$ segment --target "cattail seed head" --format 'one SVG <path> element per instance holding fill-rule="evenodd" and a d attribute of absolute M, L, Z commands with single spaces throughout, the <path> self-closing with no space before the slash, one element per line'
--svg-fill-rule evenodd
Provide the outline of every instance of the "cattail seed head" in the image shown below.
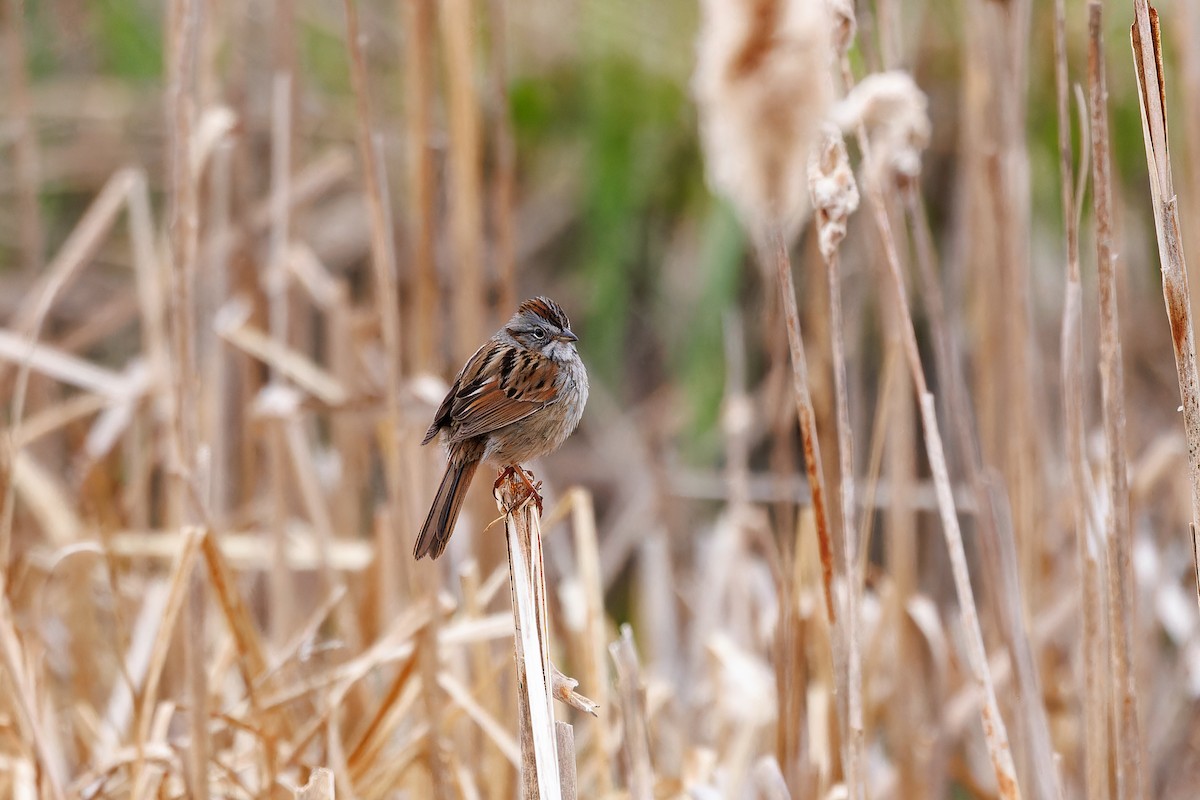
<path fill-rule="evenodd" d="M 775 225 L 787 235 L 794 234 L 807 213 L 806 171 L 809 152 L 830 104 L 830 24 L 825 0 L 703 0 L 693 89 L 699 108 L 701 138 L 711 186 L 732 201 L 747 228 L 759 234 Z"/>
<path fill-rule="evenodd" d="M 855 130 L 860 123 L 865 127 L 871 146 L 873 168 L 880 178 L 888 177 L 901 183 L 908 183 L 920 176 L 921 156 L 930 139 L 931 126 L 927 110 L 927 98 L 908 73 L 901 71 L 889 71 L 871 75 L 862 80 L 834 109 L 832 117 L 844 131 Z"/>
<path fill-rule="evenodd" d="M 859 202 L 859 193 L 842 136 L 839 130 L 831 125 L 824 125 L 821 132 L 821 137 L 810 158 L 808 172 L 810 196 L 816 217 L 819 249 L 826 260 L 831 259 L 846 235 L 848 217 L 857 209 Z"/>

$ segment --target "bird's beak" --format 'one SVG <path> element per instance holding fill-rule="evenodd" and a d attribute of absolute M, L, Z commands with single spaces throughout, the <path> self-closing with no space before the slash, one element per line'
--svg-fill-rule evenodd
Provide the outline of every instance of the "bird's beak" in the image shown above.
<path fill-rule="evenodd" d="M 562 341 L 569 342 L 578 342 L 578 336 L 568 329 L 565 329 L 554 338 Z"/>

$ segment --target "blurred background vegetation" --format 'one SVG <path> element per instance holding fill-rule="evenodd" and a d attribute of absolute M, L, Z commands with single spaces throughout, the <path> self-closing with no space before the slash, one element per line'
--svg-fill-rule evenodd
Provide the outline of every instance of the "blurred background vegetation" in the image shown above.
<path fill-rule="evenodd" d="M 350 398 L 341 405 L 306 399 L 293 409 L 316 453 L 310 460 L 338 538 L 372 544 L 368 580 L 348 588 L 362 626 L 328 623 L 356 655 L 414 598 L 434 596 L 404 559 L 440 467 L 437 453 L 415 447 L 441 390 L 468 351 L 512 312 L 504 303 L 539 293 L 555 297 L 573 317 L 594 392 L 581 432 L 548 462 L 551 500 L 578 483 L 595 496 L 608 623 L 632 621 L 659 691 L 655 733 L 662 796 L 688 787 L 709 747 L 723 759 L 745 722 L 750 753 L 771 752 L 774 716 L 757 728 L 730 708 L 705 716 L 729 652 L 714 644 L 704 599 L 730 506 L 731 400 L 748 395 L 753 497 L 767 519 L 746 523 L 722 593 L 719 631 L 753 657 L 753 676 L 779 675 L 772 583 L 768 541 L 790 540 L 807 505 L 775 285 L 761 269 L 732 209 L 708 188 L 690 85 L 701 8 L 692 0 L 430 0 L 422 29 L 409 26 L 420 0 L 360 0 L 357 5 L 399 280 L 402 488 L 387 485 L 378 429 L 388 388 L 372 266 L 370 199 L 343 5 L 315 0 L 208 0 L 200 17 L 195 88 L 197 130 L 230 111 L 198 179 L 198 344 L 206 393 L 214 348 L 230 359 L 228 395 L 201 402 L 202 428 L 226 443 L 213 450 L 224 499 L 209 509 L 217 529 L 252 533 L 319 515 L 276 460 L 260 397 L 277 362 L 216 341 L 210 329 L 235 296 L 249 303 L 248 325 L 271 328 L 272 158 L 285 138 L 287 174 L 311 189 L 290 208 L 284 238 L 314 258 L 289 278 L 281 343 L 336 377 Z M 1027 623 L 1057 626 L 1034 644 L 1056 748 L 1065 753 L 1064 774 L 1081 775 L 1076 640 L 1043 615 L 1073 587 L 1074 554 L 1063 451 L 1059 352 L 1064 266 L 1050 4 L 1023 0 L 882 0 L 859 4 L 859 40 L 849 54 L 855 75 L 905 68 L 928 96 L 933 135 L 919 182 L 955 343 L 964 362 L 988 476 L 1011 503 Z M 126 167 L 145 171 L 160 256 L 165 257 L 172 204 L 169 3 L 152 0 L 1 0 L 0 320 L 20 329 L 52 265 L 105 184 Z M 1188 797 L 1195 752 L 1174 777 L 1168 766 L 1197 734 L 1197 620 L 1175 602 L 1191 580 L 1184 454 L 1169 330 L 1165 318 L 1128 34 L 1132 4 L 1107 2 L 1105 21 L 1135 531 L 1140 543 L 1138 620 L 1143 676 L 1172 678 L 1145 690 L 1155 797 Z M 102 452 L 92 452 L 99 424 L 82 412 L 50 426 L 27 448 L 51 482 L 42 502 L 69 506 L 74 535 L 126 553 L 124 588 L 85 625 L 99 640 L 163 574 L 163 554 L 133 535 L 173 529 L 163 412 L 141 396 Z M 134 272 L 138 242 L 118 224 L 54 296 L 40 339 L 115 372 L 149 351 Z M 953 603 L 914 407 L 901 405 L 887 433 L 885 484 L 872 525 L 867 584 L 877 622 L 893 589 L 896 530 L 914 530 L 914 589 L 944 613 Z M 880 243 L 868 214 L 859 211 L 842 252 L 855 460 L 861 481 L 874 452 L 873 423 L 886 401 L 880 381 L 896 342 L 894 315 L 879 276 Z M 1165 72 L 1186 249 L 1200 259 L 1200 12 L 1185 0 L 1163 1 Z M 45 536 L 47 523 L 27 485 L 18 490 L 6 587 L 26 639 L 46 638 L 38 598 L 46 562 L 72 539 Z M 807 226 L 793 249 L 827 473 L 835 462 L 826 275 Z M 1090 456 L 1101 463 L 1094 235 L 1089 188 L 1083 211 L 1084 345 Z M 267 573 L 286 569 L 256 562 L 241 584 L 275 649 L 289 641 Z M 992 797 L 976 750 L 946 767 L 933 796 Z M 497 542 L 459 534 L 449 556 L 454 576 L 503 562 Z M 1084 3 L 1068 0 L 1067 39 L 1072 81 L 1086 84 L 1087 30 Z M 73 394 L 35 373 L 25 418 L 49 419 Z M 1015 221 L 998 218 L 987 170 L 1016 166 Z M 949 378 L 936 372 L 928 312 L 917 289 L 913 301 L 922 352 L 939 400 Z M 317 568 L 280 578 L 300 595 L 291 623 L 317 606 Z M 431 105 L 428 127 L 414 139 L 413 38 Z M 50 635 L 56 708 L 69 706 L 73 673 Z M 552 573 L 569 583 L 577 556 L 560 537 L 547 540 Z M 77 720 L 65 770 L 78 779 L 92 752 Z M 290 76 L 287 131 L 272 131 L 279 74 Z M 811 681 L 829 685 L 821 634 L 810 632 Z M 467 9 L 466 52 L 454 53 L 449 8 Z M 900 764 L 903 733 L 890 728 L 872 752 Z M 460 139 L 454 92 L 467 96 L 475 149 Z M 910 683 L 888 681 L 886 663 L 877 666 L 879 707 Z M 456 189 L 464 152 L 478 173 L 473 197 Z M 325 280 L 346 292 L 324 308 L 308 294 Z M 1026 325 L 1013 373 L 1000 340 Z M 480 489 L 468 528 L 491 520 L 491 505 Z M 830 789 L 838 772 L 836 753 L 809 785 Z M 502 193 L 507 138 L 514 154 L 512 197 Z M 1016 41 L 1016 78 L 995 68 Z M 511 224 L 513 275 L 505 273 L 504 227 Z M 14 369 L 0 372 L 6 408 L 14 394 Z M 65 631 L 92 614 L 67 604 Z M 1006 114 L 1018 120 L 1015 143 L 998 132 Z M 1009 109 L 995 97 L 1006 80 L 1018 91 Z M 466 275 L 479 275 L 479 294 L 463 299 Z M 428 197 L 418 187 L 422 164 L 432 170 Z M 119 658 L 108 655 L 104 675 L 116 682 Z M 996 19 L 1016 38 L 992 41 Z M 929 707 L 950 695 L 925 686 Z M 355 347 L 338 351 L 340 324 Z M 227 295 L 209 296 L 219 271 Z M 379 696 L 355 695 L 360 712 Z"/>

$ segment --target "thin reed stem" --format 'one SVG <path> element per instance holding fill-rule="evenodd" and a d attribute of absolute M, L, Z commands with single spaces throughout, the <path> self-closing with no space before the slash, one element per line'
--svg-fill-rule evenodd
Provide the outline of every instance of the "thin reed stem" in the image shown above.
<path fill-rule="evenodd" d="M 1117 798 L 1145 797 L 1141 733 L 1136 677 L 1133 661 L 1134 633 L 1130 506 L 1127 467 L 1123 364 L 1118 316 L 1118 284 L 1112 222 L 1112 197 L 1106 85 L 1101 3 L 1092 1 L 1089 5 L 1089 40 L 1088 71 L 1090 92 L 1093 199 L 1095 214 L 1100 316 L 1100 370 L 1104 427 L 1107 447 L 1105 476 L 1109 498 L 1105 523 L 1106 530 L 1110 642 L 1115 696 L 1112 701 Z"/>
<path fill-rule="evenodd" d="M 842 571 L 845 584 L 845 618 L 844 635 L 846 640 L 847 660 L 848 759 L 846 773 L 847 785 L 851 799 L 866 797 L 865 770 L 865 738 L 862 690 L 862 658 L 860 624 L 860 597 L 862 576 L 858 568 L 858 552 L 860 544 L 856 534 L 853 459 L 853 438 L 850 424 L 840 281 L 839 258 L 836 252 L 826 261 L 829 280 L 834 374 L 839 455 L 843 545 Z"/>
<path fill-rule="evenodd" d="M 436 181 L 431 129 L 434 93 L 431 45 L 434 33 L 434 17 L 436 5 L 428 0 L 399 0 L 405 36 L 404 49 L 406 160 L 410 255 L 415 281 L 412 306 L 413 316 L 411 331 L 415 356 L 414 365 L 417 370 L 439 371 L 442 356 L 437 345 L 440 327 L 437 323 L 440 305 L 434 247 L 438 223 L 435 217 Z"/>
<path fill-rule="evenodd" d="M 454 253 L 453 292 L 454 345 L 455 363 L 465 363 L 483 338 L 484 303 L 482 234 L 483 230 L 480 129 L 478 96 L 475 85 L 475 18 L 472 0 L 440 0 L 440 18 L 445 49 L 448 100 L 447 113 L 450 131 L 450 221 Z"/>
<path fill-rule="evenodd" d="M 1171 331 L 1187 441 L 1190 494 L 1192 515 L 1191 528 L 1197 598 L 1200 603 L 1200 379 L 1197 368 L 1187 271 L 1176 195 L 1174 191 L 1167 128 L 1165 78 L 1163 70 L 1158 13 L 1144 0 L 1135 0 L 1136 21 L 1131 31 L 1148 168 L 1154 205 L 1154 215 L 1166 308 Z"/>
<path fill-rule="evenodd" d="M 491 36 L 490 67 L 492 132 L 494 169 L 491 203 L 494 242 L 493 246 L 498 285 L 497 304 L 501 317 L 517 306 L 516 284 L 514 191 L 515 187 L 515 146 L 509 109 L 507 31 L 507 0 L 488 0 L 489 19 Z"/>
<path fill-rule="evenodd" d="M 824 597 L 827 619 L 832 626 L 838 617 L 833 594 L 833 574 L 834 556 L 825 501 L 825 486 L 816 423 L 809 386 L 807 367 L 789 255 L 781 230 L 775 226 L 769 234 L 765 255 L 773 260 L 778 281 L 792 367 L 793 393 L 802 440 L 818 539 L 822 572 Z"/>
<path fill-rule="evenodd" d="M 1066 453 L 1070 471 L 1083 628 L 1081 655 L 1084 684 L 1082 695 L 1084 736 L 1084 755 L 1087 797 L 1097 800 L 1106 800 L 1109 795 L 1107 768 L 1109 761 L 1106 701 L 1100 669 L 1104 656 L 1100 632 L 1104 612 L 1098 595 L 1099 579 L 1095 543 L 1089 532 L 1091 502 L 1084 445 L 1085 438 L 1083 381 L 1084 367 L 1081 311 L 1082 299 L 1077 202 L 1081 195 L 1086 173 L 1088 150 L 1086 146 L 1076 189 L 1072 184 L 1073 154 L 1068 96 L 1068 72 L 1064 0 L 1056 0 L 1054 39 L 1061 197 L 1066 249 L 1066 281 L 1061 339 L 1061 369 L 1063 388 L 1063 406 L 1066 423 Z M 1086 127 L 1080 141 L 1086 142 Z M 1087 120 L 1081 113 L 1081 124 Z"/>
<path fill-rule="evenodd" d="M 22 266 L 28 274 L 36 273 L 43 265 L 44 232 L 40 200 L 40 166 L 39 149 L 30 93 L 25 36 L 25 0 L 1 0 L 0 5 L 0 50 L 4 54 L 7 85 L 6 115 L 13 125 L 14 151 L 13 163 L 18 200 L 19 236 Z"/>
<path fill-rule="evenodd" d="M 510 472 L 498 486 L 497 505 L 504 514 L 508 546 L 511 596 L 514 619 L 514 650 L 517 672 L 521 758 L 521 799 L 527 800 L 562 800 L 557 741 L 552 703 L 552 684 L 553 670 L 550 660 L 550 632 L 546 602 L 545 568 L 543 562 L 540 514 L 524 481 Z"/>
<path fill-rule="evenodd" d="M 938 423 L 933 395 L 929 392 L 920 354 L 895 240 L 892 233 L 880 174 L 873 169 L 870 144 L 864 128 L 860 125 L 857 136 L 864 163 L 867 191 L 877 228 L 884 247 L 886 265 L 896 305 L 900 313 L 902 342 L 920 409 L 927 455 L 935 486 L 942 525 L 951 565 L 973 676 L 984 699 L 981 713 L 983 728 L 1000 796 L 1006 800 L 1016 800 L 1022 796 L 1015 772 L 1006 727 L 1000 713 L 977 612 L 943 446 Z M 851 86 L 853 82 L 847 59 L 842 58 L 844 84 Z"/>

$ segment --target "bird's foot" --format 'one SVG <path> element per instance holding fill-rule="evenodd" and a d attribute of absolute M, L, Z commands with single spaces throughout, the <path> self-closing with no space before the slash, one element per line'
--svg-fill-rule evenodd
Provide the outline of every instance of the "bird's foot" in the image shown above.
<path fill-rule="evenodd" d="M 499 489 L 502 483 L 511 477 L 516 477 L 523 485 L 524 492 L 518 502 L 509 510 L 514 511 L 528 502 L 533 502 L 537 508 L 539 514 L 543 513 L 543 499 L 540 493 L 542 482 L 538 481 L 534 482 L 530 479 L 534 477 L 533 472 L 528 472 L 518 465 L 510 465 L 501 470 L 494 486 L 494 491 Z"/>
<path fill-rule="evenodd" d="M 516 471 L 513 466 L 506 466 L 500 471 L 496 480 L 493 486 L 493 493 L 498 492 L 503 482 L 508 478 L 514 475 Z"/>

